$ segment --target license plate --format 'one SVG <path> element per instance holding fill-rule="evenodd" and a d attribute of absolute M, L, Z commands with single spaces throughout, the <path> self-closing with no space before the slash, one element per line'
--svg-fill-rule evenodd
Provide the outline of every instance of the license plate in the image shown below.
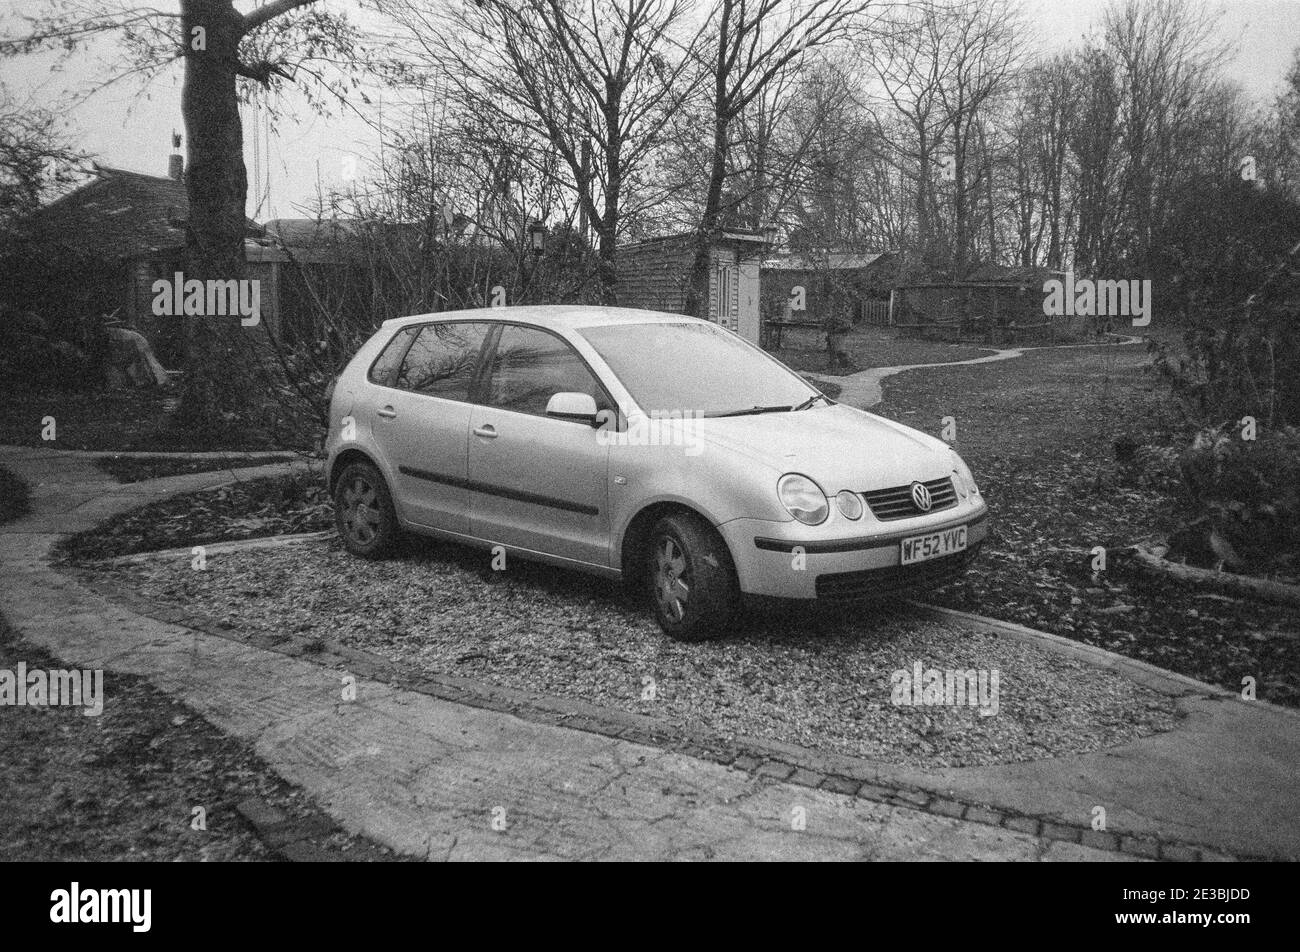
<path fill-rule="evenodd" d="M 967 549 L 967 526 L 962 526 L 929 534 L 908 538 L 901 541 L 900 554 L 900 564 L 907 565 L 942 557 Z"/>

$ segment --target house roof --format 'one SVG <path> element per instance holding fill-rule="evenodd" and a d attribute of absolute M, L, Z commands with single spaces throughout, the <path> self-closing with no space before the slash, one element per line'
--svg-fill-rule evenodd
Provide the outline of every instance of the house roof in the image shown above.
<path fill-rule="evenodd" d="M 319 219 L 295 218 L 291 219 L 275 219 L 267 222 L 264 227 L 266 237 L 291 246 L 306 247 L 321 245 L 332 246 L 342 241 L 355 239 L 362 230 L 362 223 L 355 219 Z"/>
<path fill-rule="evenodd" d="M 789 253 L 773 256 L 763 260 L 761 268 L 775 270 L 857 270 L 866 268 L 893 257 L 893 253 L 886 251 L 873 253 L 841 252 L 833 252 L 823 255 Z"/>
<path fill-rule="evenodd" d="M 640 240 L 619 246 L 621 250 L 642 247 L 656 244 L 689 241 L 693 241 L 697 233 L 693 229 Z M 726 229 L 720 233 L 720 238 L 724 241 L 728 241 L 741 244 L 763 244 L 767 241 L 761 233 Z"/>
<path fill-rule="evenodd" d="M 279 262 L 294 261 L 304 264 L 363 262 L 373 255 L 395 247 L 416 248 L 420 239 L 420 225 L 407 222 L 381 221 L 355 218 L 333 219 L 294 218 L 268 220 L 257 238 L 247 240 L 244 247 L 247 260 L 255 262 Z"/>
<path fill-rule="evenodd" d="M 34 239 L 55 242 L 74 252 L 92 256 L 125 259 L 183 248 L 185 241 L 185 224 L 188 217 L 188 202 L 184 182 L 165 177 L 95 165 L 95 179 L 39 209 L 28 219 L 26 225 Z M 257 231 L 256 223 L 248 221 L 250 231 Z"/>
<path fill-rule="evenodd" d="M 1062 272 L 1035 266 L 1011 266 L 989 263 L 972 265 L 959 280 L 938 276 L 924 277 L 898 284 L 900 288 L 920 289 L 925 288 L 984 287 L 1019 288 L 1041 287 L 1045 280 L 1064 277 Z"/>

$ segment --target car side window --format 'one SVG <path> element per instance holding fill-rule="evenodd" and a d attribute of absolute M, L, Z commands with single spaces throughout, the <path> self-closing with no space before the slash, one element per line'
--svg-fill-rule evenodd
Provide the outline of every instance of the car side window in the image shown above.
<path fill-rule="evenodd" d="M 490 324 L 474 322 L 444 322 L 424 325 L 406 355 L 396 379 L 397 387 L 432 396 L 464 401 L 468 399 L 482 344 L 491 328 Z"/>
<path fill-rule="evenodd" d="M 402 360 L 411 341 L 420 328 L 417 327 L 407 327 L 398 332 L 384 349 L 371 367 L 368 378 L 372 383 L 391 387 Z"/>
<path fill-rule="evenodd" d="M 502 330 L 491 365 L 486 403 L 491 406 L 523 413 L 545 415 L 547 404 L 554 394 L 562 392 L 579 392 L 591 395 L 600 409 L 611 408 L 603 389 L 576 352 L 564 341 L 549 333 L 515 325 L 507 325 Z"/>

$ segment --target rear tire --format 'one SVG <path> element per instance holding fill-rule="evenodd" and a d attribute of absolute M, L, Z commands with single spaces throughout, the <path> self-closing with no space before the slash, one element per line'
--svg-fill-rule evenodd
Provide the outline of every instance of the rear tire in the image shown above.
<path fill-rule="evenodd" d="M 678 641 L 700 641 L 726 633 L 736 613 L 739 589 L 731 559 L 724 542 L 707 522 L 695 515 L 683 512 L 665 516 L 657 521 L 649 536 L 649 549 L 645 564 L 647 585 L 656 619 L 666 634 Z"/>
<path fill-rule="evenodd" d="M 379 559 L 390 553 L 394 547 L 400 534 L 390 493 L 380 472 L 370 463 L 359 462 L 348 465 L 337 480 L 334 495 L 336 527 L 345 548 L 353 555 L 367 559 Z"/>

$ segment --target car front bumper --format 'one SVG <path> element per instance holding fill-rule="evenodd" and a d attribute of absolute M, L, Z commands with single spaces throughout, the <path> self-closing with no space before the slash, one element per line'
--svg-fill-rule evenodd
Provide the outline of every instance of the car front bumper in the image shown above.
<path fill-rule="evenodd" d="M 976 506 L 966 504 L 934 516 L 889 522 L 869 522 L 855 535 L 845 534 L 843 524 L 833 536 L 794 521 L 778 523 L 747 519 L 732 520 L 717 526 L 735 560 L 740 589 L 747 594 L 798 599 L 847 600 L 876 596 L 909 589 L 937 587 L 961 574 L 977 555 L 988 532 L 988 507 L 982 503 Z M 901 540 L 963 526 L 968 527 L 966 550 L 954 554 L 905 566 L 901 564 Z"/>

